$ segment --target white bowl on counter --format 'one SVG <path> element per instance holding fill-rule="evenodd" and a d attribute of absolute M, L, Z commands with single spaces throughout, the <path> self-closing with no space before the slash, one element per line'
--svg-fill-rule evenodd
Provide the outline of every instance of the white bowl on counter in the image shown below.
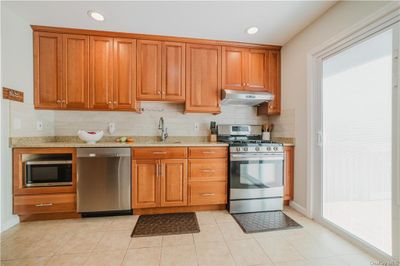
<path fill-rule="evenodd" d="M 90 131 L 88 132 L 84 130 L 79 130 L 77 134 L 80 139 L 88 144 L 94 144 L 100 140 L 104 135 L 104 132 L 102 131 Z"/>

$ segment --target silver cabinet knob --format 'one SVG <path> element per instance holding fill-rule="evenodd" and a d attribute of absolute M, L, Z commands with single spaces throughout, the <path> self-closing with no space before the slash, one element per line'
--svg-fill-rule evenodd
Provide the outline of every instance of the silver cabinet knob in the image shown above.
<path fill-rule="evenodd" d="M 61 100 L 58 100 L 55 102 L 60 103 L 61 103 Z"/>
<path fill-rule="evenodd" d="M 117 101 L 114 101 L 114 105 L 117 105 Z"/>

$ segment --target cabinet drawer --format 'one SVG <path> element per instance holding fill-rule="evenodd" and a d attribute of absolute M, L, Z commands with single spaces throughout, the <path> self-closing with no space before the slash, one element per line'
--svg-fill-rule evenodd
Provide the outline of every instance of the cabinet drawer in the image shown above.
<path fill-rule="evenodd" d="M 228 163 L 227 159 L 189 159 L 189 175 L 190 181 L 227 181 L 228 169 Z"/>
<path fill-rule="evenodd" d="M 228 153 L 227 152 L 227 147 L 189 147 L 189 158 L 226 158 Z"/>
<path fill-rule="evenodd" d="M 76 194 L 47 194 L 45 195 L 38 195 L 16 196 L 14 198 L 14 213 L 21 215 L 33 214 L 46 213 L 71 212 L 76 212 Z"/>
<path fill-rule="evenodd" d="M 190 182 L 190 205 L 198 205 L 219 204 L 226 204 L 227 200 L 227 182 L 205 182 L 200 181 L 196 182 Z"/>
<path fill-rule="evenodd" d="M 173 147 L 169 148 L 163 147 L 153 147 L 151 148 L 133 148 L 132 151 L 132 155 L 133 159 L 164 159 L 185 158 L 187 157 L 187 148 L 185 147 Z"/>

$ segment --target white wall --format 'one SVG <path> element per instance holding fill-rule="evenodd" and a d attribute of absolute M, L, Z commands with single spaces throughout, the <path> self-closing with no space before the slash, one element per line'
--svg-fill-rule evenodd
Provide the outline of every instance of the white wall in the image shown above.
<path fill-rule="evenodd" d="M 294 204 L 305 210 L 307 206 L 307 167 L 308 139 L 307 96 L 307 79 L 308 55 L 310 51 L 324 42 L 348 28 L 390 2 L 382 1 L 373 1 L 369 2 L 359 1 L 344 1 L 337 4 L 284 45 L 281 51 L 282 69 L 282 110 L 293 110 L 294 134 L 296 141 L 295 155 Z M 288 128 L 283 126 L 287 121 L 284 116 L 269 119 L 279 128 Z M 291 132 L 283 132 L 287 135 Z"/>
<path fill-rule="evenodd" d="M 17 216 L 12 215 L 12 156 L 11 149 L 8 147 L 12 124 L 11 111 L 17 109 L 21 110 L 16 114 L 24 117 L 21 121 L 21 130 L 33 133 L 35 135 L 45 135 L 49 133 L 45 131 L 39 132 L 32 132 L 36 125 L 34 118 L 41 120 L 48 119 L 52 124 L 52 119 L 53 111 L 46 111 L 38 113 L 38 115 L 32 116 L 35 113 L 33 109 L 33 62 L 32 33 L 29 24 L 2 5 L 1 12 L 1 86 L 13 88 L 24 92 L 25 103 L 16 103 L 1 99 L 1 179 L 1 232 L 18 222 Z"/>

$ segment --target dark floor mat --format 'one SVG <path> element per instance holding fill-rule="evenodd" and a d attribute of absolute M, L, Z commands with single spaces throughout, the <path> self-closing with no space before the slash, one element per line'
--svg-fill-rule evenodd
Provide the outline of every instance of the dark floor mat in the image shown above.
<path fill-rule="evenodd" d="M 145 215 L 141 215 L 139 218 L 131 235 L 131 237 L 157 236 L 161 235 L 184 234 L 192 233 L 196 233 L 200 232 L 200 231 L 196 215 L 193 211 L 189 213 L 179 213 L 167 214 Z"/>
<path fill-rule="evenodd" d="M 237 222 L 245 233 L 252 233 L 269 231 L 278 230 L 282 230 L 294 228 L 299 228 L 303 227 L 286 215 L 280 211 L 272 211 L 268 212 L 259 212 L 251 213 L 231 214 Z"/>

